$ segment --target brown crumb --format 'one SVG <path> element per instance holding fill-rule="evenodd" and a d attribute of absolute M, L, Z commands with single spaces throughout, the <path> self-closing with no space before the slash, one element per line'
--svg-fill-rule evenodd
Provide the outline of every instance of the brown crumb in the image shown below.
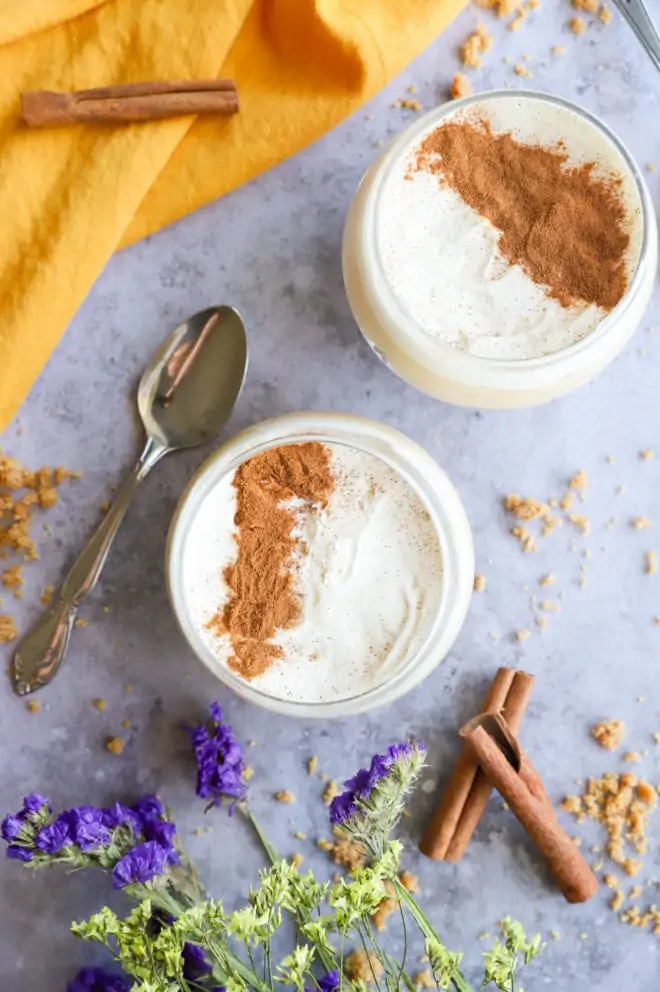
<path fill-rule="evenodd" d="M 542 516 L 546 512 L 547 508 L 545 504 L 531 497 L 523 497 L 517 494 L 514 493 L 504 496 L 503 503 L 505 510 L 521 520 L 529 521 Z"/>
<path fill-rule="evenodd" d="M 387 920 L 396 910 L 398 906 L 398 902 L 394 896 L 394 891 L 391 882 L 386 881 L 385 885 L 388 892 L 388 896 L 382 900 L 371 917 L 377 931 L 381 932 L 387 930 Z"/>
<path fill-rule="evenodd" d="M 245 782 L 249 782 L 253 777 L 255 773 L 253 767 L 249 765 L 244 765 L 242 772 L 242 780 Z"/>
<path fill-rule="evenodd" d="M 527 553 L 534 552 L 537 550 L 533 536 L 528 533 L 526 526 L 516 526 L 511 529 L 511 534 L 519 540 L 523 551 Z"/>
<path fill-rule="evenodd" d="M 494 10 L 497 16 L 503 19 L 520 10 L 522 6 L 521 0 L 475 0 L 476 6 L 486 9 Z"/>
<path fill-rule="evenodd" d="M 326 786 L 322 794 L 322 798 L 324 803 L 329 806 L 334 798 L 339 795 L 340 795 L 341 791 L 335 780 L 330 780 Z"/>
<path fill-rule="evenodd" d="M 126 729 L 130 729 L 131 725 L 130 720 L 126 719 L 122 719 L 121 724 L 122 728 Z"/>
<path fill-rule="evenodd" d="M 602 721 L 591 728 L 591 735 L 600 746 L 608 750 L 614 750 L 620 746 L 624 739 L 626 730 L 625 725 L 620 719 L 610 719 Z"/>
<path fill-rule="evenodd" d="M 551 54 L 557 56 L 566 54 L 566 47 L 557 45 L 551 47 Z"/>
<path fill-rule="evenodd" d="M 474 578 L 474 590 L 478 592 L 483 592 L 486 587 L 486 580 L 484 576 L 480 574 L 476 574 Z"/>
<path fill-rule="evenodd" d="M 44 590 L 40 598 L 42 604 L 46 606 L 51 605 L 54 590 L 54 586 L 50 584 L 45 586 Z"/>
<path fill-rule="evenodd" d="M 521 63 L 514 66 L 514 71 L 517 76 L 527 78 L 531 78 L 532 74 L 530 70 L 524 65 Z"/>
<path fill-rule="evenodd" d="M 649 461 L 653 459 L 654 453 L 653 449 L 647 448 L 640 451 L 640 459 L 644 461 Z"/>
<path fill-rule="evenodd" d="M 588 484 L 588 475 L 585 469 L 581 469 L 569 480 L 569 489 L 576 490 L 583 490 L 587 488 Z"/>
<path fill-rule="evenodd" d="M 624 902 L 624 897 L 623 892 L 619 890 L 614 894 L 610 900 L 609 905 L 611 910 L 617 912 L 621 909 Z"/>
<path fill-rule="evenodd" d="M 607 873 L 603 878 L 603 883 L 608 887 L 612 889 L 616 889 L 620 887 L 621 884 L 618 878 L 612 873 Z"/>
<path fill-rule="evenodd" d="M 515 634 L 515 640 L 521 643 L 524 642 L 528 639 L 530 635 L 530 631 L 526 629 L 520 629 Z"/>
<path fill-rule="evenodd" d="M 314 755 L 307 758 L 307 768 L 308 774 L 313 775 L 316 771 L 318 767 L 318 757 Z"/>
<path fill-rule="evenodd" d="M 77 618 L 75 621 L 75 626 L 79 628 L 84 628 L 88 626 L 88 621 L 82 618 Z"/>
<path fill-rule="evenodd" d="M 18 638 L 18 632 L 13 619 L 10 615 L 3 614 L 5 615 L 0 615 L 0 644 L 7 643 Z"/>
<path fill-rule="evenodd" d="M 93 700 L 92 704 L 98 711 L 103 712 L 107 709 L 107 700 L 99 698 Z"/>
<path fill-rule="evenodd" d="M 572 32 L 577 35 L 583 35 L 586 29 L 586 25 L 584 21 L 581 17 L 576 16 L 572 18 L 569 22 L 569 27 Z"/>
<path fill-rule="evenodd" d="M 574 795 L 570 795 L 565 797 L 563 801 L 560 804 L 560 809 L 572 814 L 579 818 L 583 816 L 583 810 L 582 801 L 580 797 Z"/>
<path fill-rule="evenodd" d="M 656 171 L 657 167 L 656 163 L 648 163 L 645 167 L 646 171 L 652 173 Z"/>
<path fill-rule="evenodd" d="M 598 12 L 599 4 L 599 0 L 572 0 L 572 5 L 576 10 L 587 13 L 595 14 Z"/>
<path fill-rule="evenodd" d="M 413 978 L 413 983 L 417 989 L 437 989 L 437 984 L 430 969 L 426 969 L 418 973 Z"/>
<path fill-rule="evenodd" d="M 493 38 L 488 33 L 486 29 L 483 25 L 477 25 L 475 30 L 459 48 L 459 52 L 462 64 L 467 67 L 475 68 L 481 66 L 481 56 L 490 49 L 493 43 Z"/>
<path fill-rule="evenodd" d="M 644 517 L 634 517 L 631 521 L 631 525 L 634 529 L 638 530 L 647 529 L 652 527 L 652 522 L 648 518 Z"/>
<path fill-rule="evenodd" d="M 110 508 L 110 502 L 109 500 L 105 500 L 100 506 L 99 508 L 102 513 L 107 513 L 107 512 Z"/>
<path fill-rule="evenodd" d="M 465 74 L 461 72 L 457 72 L 453 77 L 450 88 L 450 97 L 453 99 L 460 99 L 468 96 L 473 93 L 473 87 L 471 82 Z"/>
<path fill-rule="evenodd" d="M 539 585 L 542 587 L 548 587 L 554 585 L 556 580 L 554 574 L 549 574 L 542 576 L 539 580 Z"/>
<path fill-rule="evenodd" d="M 635 752 L 626 752 L 623 756 L 622 760 L 626 762 L 633 763 L 639 763 L 641 760 L 641 756 L 639 752 L 633 751 Z"/>
<path fill-rule="evenodd" d="M 658 570 L 658 563 L 656 551 L 650 550 L 645 553 L 644 559 L 645 563 L 644 570 L 647 575 L 655 575 Z"/>
<path fill-rule="evenodd" d="M 26 709 L 32 714 L 37 713 L 40 709 L 40 703 L 36 700 L 29 700 L 26 704 Z"/>
<path fill-rule="evenodd" d="M 287 790 L 281 790 L 274 793 L 274 799 L 281 803 L 287 804 L 291 804 L 295 802 L 295 795 L 291 792 Z"/>
<path fill-rule="evenodd" d="M 363 949 L 355 949 L 351 953 L 345 960 L 345 966 L 346 974 L 352 982 L 362 982 L 366 984 L 372 984 L 378 981 L 383 972 L 383 967 L 378 959 L 374 954 Z"/>
<path fill-rule="evenodd" d="M 393 107 L 396 108 L 416 111 L 420 111 L 424 108 L 419 100 L 410 98 L 399 98 L 394 102 Z"/>
<path fill-rule="evenodd" d="M 124 749 L 125 744 L 122 738 L 118 737 L 112 737 L 107 739 L 106 744 L 106 749 L 111 753 L 115 755 L 121 755 Z"/>
<path fill-rule="evenodd" d="M 524 23 L 527 17 L 527 10 L 522 10 L 518 15 L 507 24 L 507 29 L 513 32 L 520 30 Z"/>
<path fill-rule="evenodd" d="M 584 515 L 569 512 L 568 517 L 569 522 L 575 526 L 579 530 L 582 535 L 587 536 L 590 532 L 590 520 Z"/>
<path fill-rule="evenodd" d="M 399 876 L 401 883 L 406 890 L 412 894 L 416 894 L 420 892 L 419 880 L 415 875 L 408 871 L 403 871 Z"/>
<path fill-rule="evenodd" d="M 296 831 L 292 834 L 294 838 L 302 841 L 306 840 L 307 836 L 308 835 L 304 832 L 300 831 Z"/>
<path fill-rule="evenodd" d="M 612 13 L 609 7 L 608 8 L 604 3 L 600 8 L 598 15 L 599 20 L 604 24 L 607 25 L 611 24 L 612 20 Z"/>
<path fill-rule="evenodd" d="M 291 859 L 291 863 L 294 868 L 300 867 L 304 862 L 304 857 L 300 852 L 295 852 Z"/>

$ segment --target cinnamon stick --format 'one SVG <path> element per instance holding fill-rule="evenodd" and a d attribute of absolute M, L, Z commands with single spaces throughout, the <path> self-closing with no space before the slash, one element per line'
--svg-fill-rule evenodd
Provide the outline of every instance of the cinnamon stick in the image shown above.
<path fill-rule="evenodd" d="M 430 823 L 420 842 L 420 851 L 434 860 L 458 861 L 464 852 L 484 810 L 492 789 L 479 767 L 471 750 L 464 746 Z M 481 713 L 505 712 L 509 725 L 518 730 L 530 695 L 534 680 L 533 676 L 512 668 L 500 667 L 482 703 Z"/>
<path fill-rule="evenodd" d="M 461 732 L 467 746 L 471 751 L 491 785 L 495 787 L 508 804 L 546 860 L 549 869 L 566 899 L 571 903 L 585 902 L 594 895 L 598 887 L 597 879 L 570 836 L 561 827 L 536 770 L 526 753 L 519 751 L 520 770 L 515 769 L 484 726 L 471 721 Z"/>
<path fill-rule="evenodd" d="M 196 80 L 176 82 L 156 81 L 103 87 L 67 93 L 42 90 L 21 93 L 21 116 L 27 126 L 34 127 L 68 124 L 77 122 L 98 123 L 118 123 L 141 122 L 190 115 L 231 115 L 238 111 L 238 96 L 235 84 L 232 80 Z"/>

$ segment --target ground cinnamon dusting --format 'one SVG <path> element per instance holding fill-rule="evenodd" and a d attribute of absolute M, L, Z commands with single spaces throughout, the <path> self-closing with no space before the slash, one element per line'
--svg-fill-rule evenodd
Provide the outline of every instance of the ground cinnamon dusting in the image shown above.
<path fill-rule="evenodd" d="M 624 261 L 630 238 L 625 229 L 626 213 L 619 194 L 620 180 L 596 175 L 593 162 L 571 167 L 562 148 L 519 143 L 510 133 L 494 133 L 488 121 L 476 119 L 451 120 L 434 129 L 419 145 L 413 170 L 432 172 L 500 231 L 499 249 L 510 263 L 519 265 L 534 282 L 544 286 L 548 295 L 565 307 L 588 302 L 609 311 L 619 302 L 628 287 Z"/>
<path fill-rule="evenodd" d="M 244 679 L 251 679 L 265 672 L 282 654 L 281 648 L 271 640 L 277 631 L 293 626 L 300 615 L 300 605 L 295 591 L 291 565 L 299 543 L 293 532 L 297 522 L 296 513 L 286 504 L 295 499 L 303 502 L 306 507 L 326 507 L 333 485 L 328 450 L 319 442 L 309 442 L 275 447 L 248 460 L 236 471 L 233 483 L 236 490 L 237 559 L 224 570 L 223 576 L 229 591 L 229 597 L 222 610 L 211 619 L 208 627 L 218 633 L 229 633 L 233 649 L 228 665 Z"/>

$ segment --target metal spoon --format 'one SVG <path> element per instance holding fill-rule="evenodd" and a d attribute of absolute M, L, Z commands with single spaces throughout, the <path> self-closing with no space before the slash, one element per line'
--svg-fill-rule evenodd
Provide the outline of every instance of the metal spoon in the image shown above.
<path fill-rule="evenodd" d="M 616 5 L 635 33 L 658 70 L 660 70 L 660 38 L 643 0 L 615 0 Z"/>
<path fill-rule="evenodd" d="M 242 388 L 247 368 L 248 354 L 246 331 L 240 315 L 231 307 L 221 306 L 199 311 L 176 329 L 157 352 L 143 374 L 138 388 L 137 403 L 147 436 L 145 447 L 134 468 L 122 484 L 113 504 L 92 538 L 74 563 L 50 606 L 29 633 L 20 641 L 13 658 L 12 677 L 15 690 L 20 696 L 31 693 L 52 681 L 64 659 L 79 604 L 97 582 L 112 543 L 138 485 L 163 455 L 175 450 L 201 445 L 216 435 L 228 419 Z"/>

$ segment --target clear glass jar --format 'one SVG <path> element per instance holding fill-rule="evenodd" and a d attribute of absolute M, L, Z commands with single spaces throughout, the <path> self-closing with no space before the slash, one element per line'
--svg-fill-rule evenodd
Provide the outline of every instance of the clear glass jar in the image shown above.
<path fill-rule="evenodd" d="M 470 526 L 459 496 L 447 476 L 427 452 L 404 435 L 382 423 L 349 414 L 301 412 L 278 417 L 256 424 L 233 437 L 208 458 L 189 483 L 180 500 L 169 531 L 166 556 L 166 578 L 171 604 L 184 635 L 193 651 L 216 676 L 244 699 L 276 712 L 301 717 L 342 717 L 358 714 L 392 702 L 410 690 L 430 674 L 451 648 L 465 618 L 472 593 L 474 577 L 474 553 Z M 298 702 L 270 695 L 241 678 L 220 662 L 197 628 L 187 601 L 183 585 L 183 564 L 187 538 L 193 521 L 206 497 L 222 479 L 251 457 L 272 447 L 313 440 L 334 445 L 347 445 L 379 458 L 403 477 L 426 506 L 437 535 L 442 559 L 443 573 L 439 607 L 432 626 L 419 650 L 410 656 L 381 683 L 354 697 L 319 703 Z"/>
<path fill-rule="evenodd" d="M 581 386 L 602 371 L 624 347 L 638 325 L 652 293 L 658 262 L 658 231 L 652 202 L 645 181 L 626 146 L 600 121 L 581 108 L 563 99 L 542 93 L 504 90 L 483 93 L 444 105 L 419 118 L 385 149 L 364 175 L 348 212 L 343 241 L 343 266 L 344 282 L 352 312 L 365 339 L 388 367 L 408 383 L 433 397 L 458 405 L 488 408 L 517 408 L 545 402 Z M 642 225 L 641 249 L 637 266 L 624 297 L 593 331 L 568 348 L 542 357 L 512 360 L 481 357 L 462 351 L 430 335 L 400 304 L 389 285 L 378 252 L 376 233 L 380 197 L 387 177 L 424 132 L 462 108 L 496 99 L 542 101 L 576 114 L 614 148 L 622 171 L 630 174 L 639 197 Z"/>

